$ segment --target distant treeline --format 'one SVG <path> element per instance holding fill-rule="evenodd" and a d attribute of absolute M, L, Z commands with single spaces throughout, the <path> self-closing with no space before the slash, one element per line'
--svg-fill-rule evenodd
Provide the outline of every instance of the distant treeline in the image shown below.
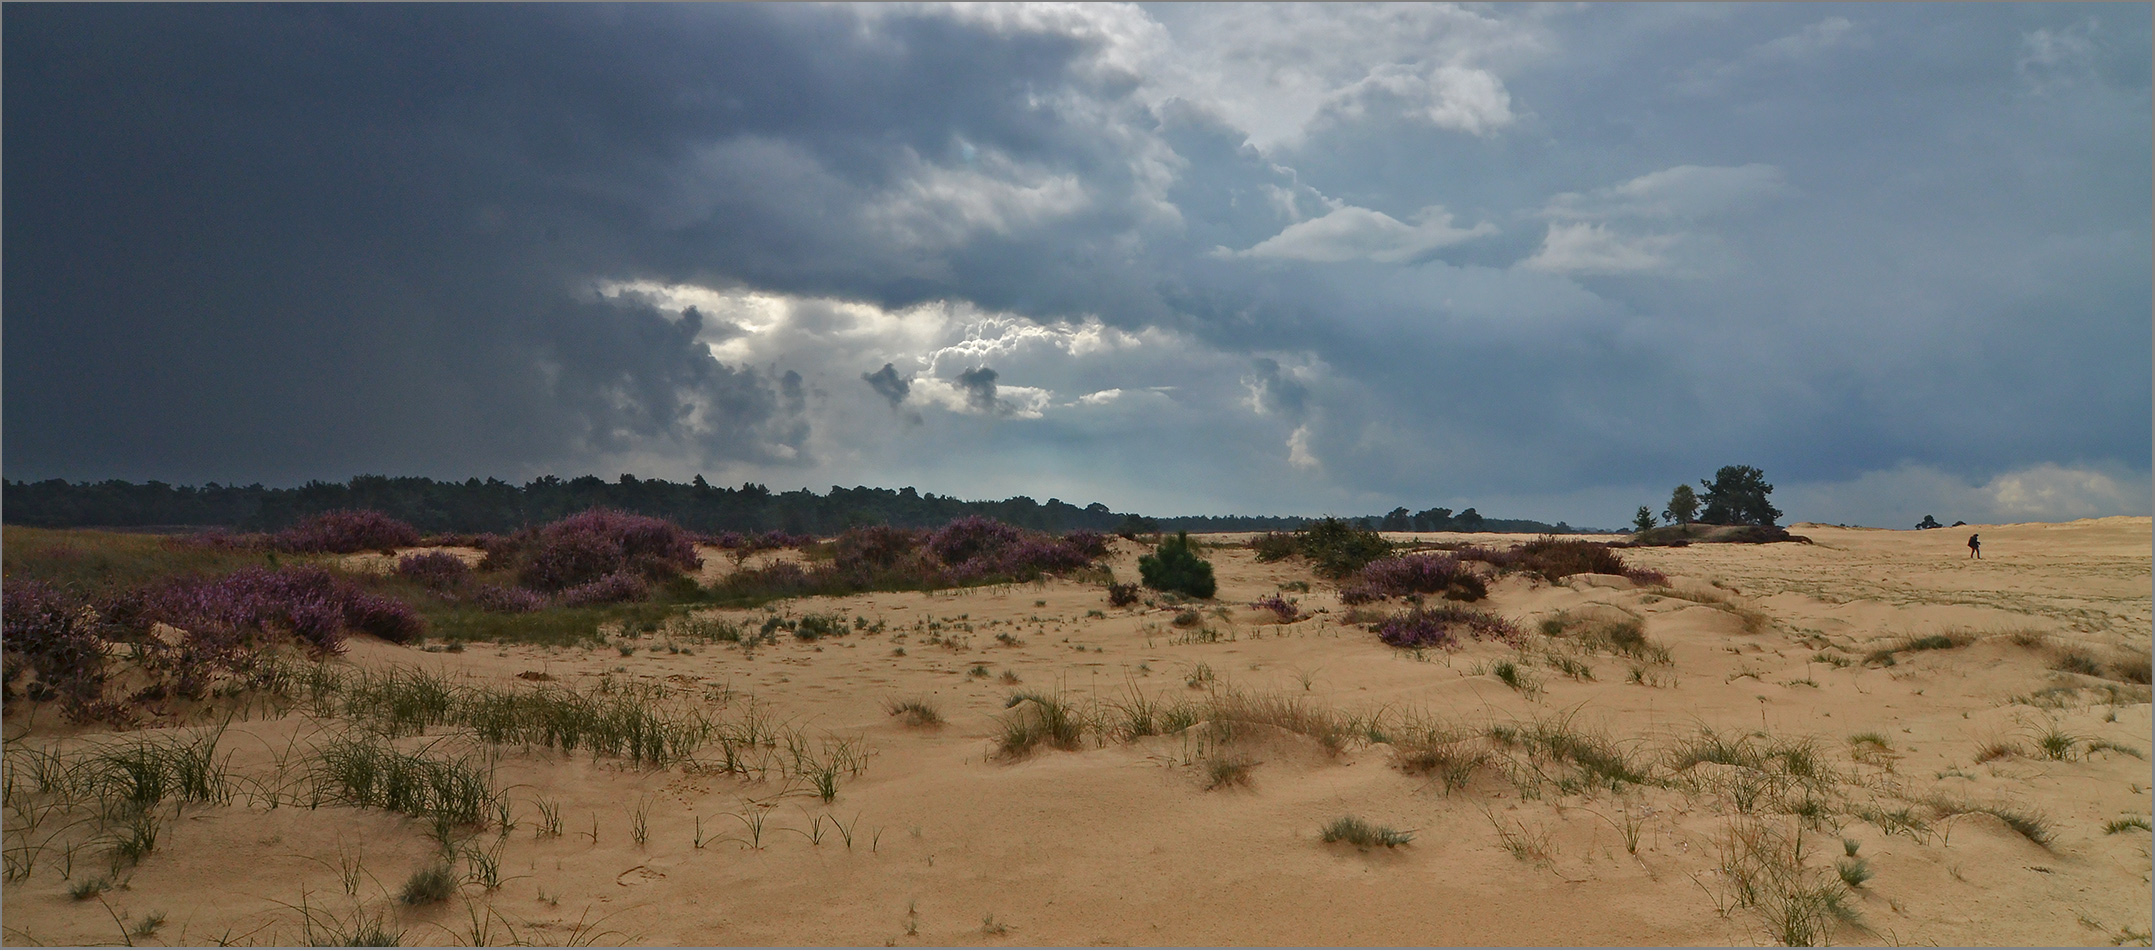
<path fill-rule="evenodd" d="M 1043 503 L 1022 495 L 1001 501 L 967 501 L 915 490 L 834 486 L 823 496 L 805 489 L 776 493 L 753 482 L 737 488 L 712 486 L 700 475 L 686 484 L 624 475 L 612 483 L 590 475 L 566 480 L 547 475 L 518 486 L 498 479 L 441 481 L 420 477 L 357 476 L 346 483 L 311 482 L 295 488 L 207 484 L 199 487 L 111 480 L 94 483 L 0 481 L 0 519 L 9 524 L 43 527 L 222 527 L 242 531 L 277 531 L 323 511 L 370 508 L 404 521 L 425 532 L 506 533 L 600 506 L 663 518 L 699 532 L 784 530 L 788 533 L 830 535 L 856 525 L 937 526 L 966 515 L 982 515 L 1036 530 L 1241 532 L 1291 530 L 1305 523 L 1304 517 L 1240 516 L 1149 517 L 1112 511 L 1099 502 L 1080 507 L 1053 498 Z M 1577 530 L 1528 520 L 1485 519 L 1471 508 L 1456 514 L 1441 508 L 1410 515 L 1403 507 L 1387 515 L 1352 519 L 1364 527 L 1387 530 L 1565 533 Z"/>

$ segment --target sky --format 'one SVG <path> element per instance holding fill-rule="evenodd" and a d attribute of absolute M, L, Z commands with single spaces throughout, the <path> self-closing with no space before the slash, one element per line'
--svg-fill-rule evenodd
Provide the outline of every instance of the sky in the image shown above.
<path fill-rule="evenodd" d="M 2150 5 L 959 5 L 8 5 L 0 11 L 0 463 L 7 477 L 290 484 L 370 473 L 448 478 L 596 474 L 794 487 L 905 486 L 968 498 L 1047 497 L 1153 514 L 1366 514 L 1404 505 L 1613 527 L 1727 464 L 1763 468 L 1787 519 L 1908 528 L 1924 515 L 1984 524 L 2152 511 L 2152 41 Z"/>

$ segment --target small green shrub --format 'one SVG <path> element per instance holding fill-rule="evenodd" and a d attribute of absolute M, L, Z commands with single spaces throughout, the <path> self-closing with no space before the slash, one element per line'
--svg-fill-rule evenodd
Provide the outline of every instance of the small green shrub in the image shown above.
<path fill-rule="evenodd" d="M 1198 555 L 1196 543 L 1191 542 L 1187 533 L 1179 533 L 1174 539 L 1164 539 L 1152 554 L 1141 557 L 1138 563 L 1144 586 L 1158 590 L 1180 593 L 1199 598 L 1211 598 L 1216 589 L 1212 565 Z"/>
<path fill-rule="evenodd" d="M 903 717 L 905 723 L 911 726 L 929 726 L 942 724 L 944 720 L 934 702 L 924 697 L 902 699 L 893 698 L 885 701 L 885 709 L 889 715 Z"/>
<path fill-rule="evenodd" d="M 454 895 L 458 883 L 452 870 L 447 864 L 437 864 L 414 873 L 406 882 L 399 896 L 401 902 L 408 905 L 424 905 L 440 903 L 447 900 Z"/>
<path fill-rule="evenodd" d="M 1407 844 L 1413 838 L 1412 833 L 1394 830 L 1387 827 L 1373 825 L 1357 817 L 1343 815 L 1326 826 L 1321 833 L 1323 841 L 1329 843 L 1344 841 L 1362 848 L 1377 846 L 1392 848 Z"/>

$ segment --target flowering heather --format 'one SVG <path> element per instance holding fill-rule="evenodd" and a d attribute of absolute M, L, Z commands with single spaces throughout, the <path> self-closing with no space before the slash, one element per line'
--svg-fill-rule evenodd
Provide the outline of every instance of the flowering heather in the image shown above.
<path fill-rule="evenodd" d="M 1409 648 L 1436 647 L 1451 649 L 1458 647 L 1461 632 L 1477 640 L 1492 639 L 1516 644 L 1522 635 L 1518 628 L 1502 617 L 1457 605 L 1446 604 L 1434 607 L 1418 605 L 1408 612 L 1388 618 L 1378 624 L 1376 630 L 1381 640 L 1394 647 Z"/>
<path fill-rule="evenodd" d="M 928 548 L 944 565 L 960 565 L 983 555 L 989 555 L 1021 540 L 1024 533 L 1016 527 L 993 519 L 979 516 L 966 516 L 955 520 L 934 531 L 928 540 Z"/>
<path fill-rule="evenodd" d="M 409 606 L 393 599 L 371 594 L 317 566 L 297 566 L 274 569 L 250 567 L 213 580 L 184 580 L 138 596 L 132 604 L 114 612 L 114 617 L 146 633 L 149 623 L 165 623 L 194 637 L 222 641 L 250 641 L 258 635 L 278 631 L 295 635 L 317 652 L 337 652 L 347 630 L 360 630 L 400 644 L 422 635 L 425 624 Z"/>
<path fill-rule="evenodd" d="M 1119 583 L 1111 582 L 1107 587 L 1111 607 L 1122 607 L 1137 602 L 1140 596 L 1138 585 L 1133 583 Z"/>
<path fill-rule="evenodd" d="M 927 533 L 879 525 L 849 529 L 834 540 L 834 565 L 844 571 L 866 570 L 883 571 L 916 565 L 920 561 L 922 545 Z"/>
<path fill-rule="evenodd" d="M 1287 598 L 1278 593 L 1252 602 L 1252 607 L 1273 612 L 1282 624 L 1292 623 L 1301 619 L 1303 615 L 1296 600 Z"/>
<path fill-rule="evenodd" d="M 1074 551 L 1085 556 L 1089 560 L 1104 557 L 1109 553 L 1110 540 L 1113 536 L 1099 532 L 1081 529 L 1066 533 L 1061 539 L 1064 545 Z"/>
<path fill-rule="evenodd" d="M 1450 555 L 1412 554 L 1404 556 L 1378 559 L 1367 563 L 1341 585 L 1341 596 L 1344 603 L 1356 604 L 1410 594 L 1443 592 L 1448 599 L 1464 601 L 1478 600 L 1488 594 L 1485 583 Z"/>
<path fill-rule="evenodd" d="M 655 579 L 697 570 L 701 565 L 694 536 L 667 521 L 606 509 L 593 509 L 534 530 L 525 531 L 490 550 L 484 568 L 514 567 L 521 584 L 542 591 L 557 591 L 585 584 L 627 570 Z"/>
<path fill-rule="evenodd" d="M 411 525 L 372 510 L 338 510 L 323 513 L 269 537 L 270 545 L 280 551 L 303 553 L 335 553 L 346 554 L 364 551 L 392 552 L 395 548 L 414 546 L 420 542 L 420 534 Z"/>
<path fill-rule="evenodd" d="M 406 555 L 396 564 L 395 573 L 431 589 L 442 591 L 454 590 L 466 582 L 472 575 L 471 567 L 462 559 L 448 552 L 431 551 Z"/>
<path fill-rule="evenodd" d="M 103 696 L 107 678 L 103 643 L 98 636 L 93 615 L 84 604 L 66 592 L 46 583 L 11 579 L 0 584 L 0 657 L 4 657 L 4 672 L 0 680 L 12 697 L 17 679 L 34 670 L 37 679 L 28 693 L 33 700 L 58 699 L 70 717 L 79 720 L 99 719 L 109 712 Z"/>
<path fill-rule="evenodd" d="M 1460 549 L 1455 554 L 1460 559 L 1486 562 L 1505 572 L 1526 571 L 1553 582 L 1580 573 L 1613 574 L 1631 576 L 1619 555 L 1610 546 L 1601 543 L 1544 537 L 1514 548 L 1501 551 L 1475 546 Z M 1640 577 L 1659 576 L 1648 572 Z"/>
<path fill-rule="evenodd" d="M 527 589 L 495 585 L 488 585 L 477 588 L 469 600 L 484 610 L 500 613 L 528 613 L 540 610 L 547 606 L 548 600 L 545 595 Z"/>
<path fill-rule="evenodd" d="M 648 584 L 641 576 L 632 572 L 620 571 L 584 584 L 564 589 L 557 596 L 558 603 L 568 607 L 577 607 L 640 600 L 649 594 Z"/>

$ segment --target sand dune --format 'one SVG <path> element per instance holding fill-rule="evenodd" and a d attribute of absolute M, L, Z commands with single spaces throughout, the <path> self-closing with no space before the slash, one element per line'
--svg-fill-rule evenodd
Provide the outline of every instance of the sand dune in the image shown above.
<path fill-rule="evenodd" d="M 480 645 L 440 654 L 363 640 L 336 664 L 358 671 L 416 666 L 500 690 L 646 683 L 715 718 L 765 715 L 817 750 L 858 753 L 829 802 L 797 771 L 725 772 L 711 758 L 656 769 L 617 757 L 522 746 L 500 748 L 495 778 L 513 812 L 511 833 L 468 832 L 463 847 L 497 857 L 496 887 L 468 880 L 447 903 L 406 907 L 393 895 L 441 849 L 426 820 L 275 794 L 308 752 L 349 727 L 339 719 L 257 705 L 219 740 L 241 789 L 227 805 L 184 805 L 120 887 L 81 901 L 69 889 L 105 869 L 105 845 L 83 845 L 67 875 L 51 850 L 3 891 L 8 943 L 113 943 L 153 913 L 167 918 L 136 944 L 287 943 L 305 939 L 302 907 L 325 932 L 374 916 L 408 944 L 549 943 L 736 945 L 1751 945 L 1806 935 L 1840 944 L 2099 945 L 2150 940 L 2151 520 L 2117 518 L 1920 532 L 1797 526 L 1813 543 L 1625 550 L 1627 562 L 1670 575 L 1666 590 L 1605 576 L 1495 582 L 1485 605 L 1533 633 L 1522 648 L 1475 642 L 1454 653 L 1385 647 L 1298 561 L 1260 564 L 1246 548 L 1210 551 L 1222 584 L 1196 626 L 1176 626 L 1177 608 L 1110 608 L 1099 586 L 1073 582 L 792 602 L 781 614 L 832 613 L 883 629 L 744 649 L 658 632 L 595 649 Z M 1085 735 L 1075 749 L 996 755 L 1008 699 L 1030 689 L 1110 720 L 1135 698 L 1196 704 L 1216 719 L 1166 736 Z M 42 718 L 10 717 L 10 750 L 79 749 L 104 740 Z M 1222 697 L 1288 705 L 1343 732 L 1231 721 Z M 1321 829 L 1345 815 L 1413 834 L 1397 849 L 1321 842 Z M 1614 780 L 1535 737 L 1607 742 L 1639 781 Z M 1248 603 L 1298 583 L 1309 619 L 1283 625 Z M 1480 764 L 1457 779 L 1400 768 L 1417 746 Z M 941 712 L 942 726 L 911 726 L 885 711 L 891 698 L 922 698 Z M 1594 638 L 1632 619 L 1647 639 L 1632 655 Z M 1722 738 L 1728 762 L 1686 762 L 1705 730 Z M 482 750 L 451 729 L 397 745 Z M 1121 542 L 1113 568 L 1133 578 L 1139 545 Z M 1851 889 L 1835 868 L 1858 860 L 1871 875 Z M 8 849 L 26 852 L 33 840 L 11 819 Z M 770 614 L 761 610 L 717 615 L 755 628 Z M 1983 532 L 1984 560 L 1967 559 L 1967 531 Z M 1845 915 L 1803 904 L 1832 891 Z M 707 551 L 709 572 L 732 570 L 732 560 Z M 1795 861 L 1743 854 L 1772 844 Z M 361 869 L 348 895 L 341 865 Z M 562 820 L 548 835 L 541 803 Z M 1945 645 L 1894 650 L 1937 635 Z"/>

